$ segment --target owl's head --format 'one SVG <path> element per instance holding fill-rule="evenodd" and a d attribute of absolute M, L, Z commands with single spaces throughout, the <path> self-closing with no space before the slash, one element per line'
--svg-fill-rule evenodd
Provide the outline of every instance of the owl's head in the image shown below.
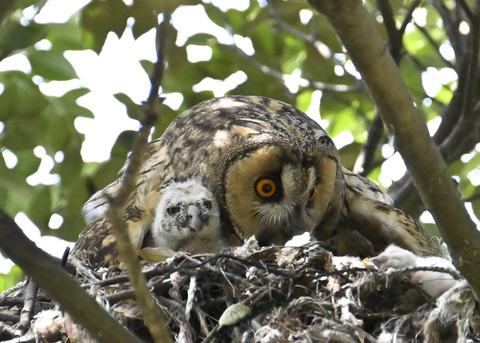
<path fill-rule="evenodd" d="M 231 224 L 240 240 L 254 234 L 261 245 L 276 244 L 283 244 L 295 235 L 312 231 L 317 238 L 328 237 L 337 222 L 342 205 L 343 193 L 343 180 L 337 151 L 332 141 L 318 124 L 296 109 L 283 103 L 277 102 L 263 103 L 259 101 L 255 109 L 248 111 L 249 117 L 237 116 L 228 129 L 230 139 L 236 142 L 222 157 L 218 184 L 220 188 L 217 192 L 221 198 L 224 221 Z"/>

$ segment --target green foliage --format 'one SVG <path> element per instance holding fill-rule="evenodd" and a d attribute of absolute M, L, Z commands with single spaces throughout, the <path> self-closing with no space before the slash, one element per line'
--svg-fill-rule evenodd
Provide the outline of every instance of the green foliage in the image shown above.
<path fill-rule="evenodd" d="M 15 264 L 7 274 L 0 274 L 0 291 L 6 290 L 9 289 L 17 284 L 21 279 L 23 275 L 22 270 L 17 266 Z"/>
<path fill-rule="evenodd" d="M 186 37 L 185 44 L 178 44 L 183 28 L 168 24 L 164 38 L 167 64 L 162 83 L 162 90 L 165 94 L 180 93 L 183 98 L 178 110 L 162 105 L 161 118 L 152 137 L 158 137 L 178 113 L 214 95 L 213 88 L 195 92 L 194 87 L 207 78 L 222 82 L 240 70 L 248 77 L 246 81 L 231 86 L 227 93 L 262 95 L 289 102 L 306 111 L 310 108 L 314 90 L 323 91 L 319 109 L 322 119 L 328 121 L 327 131 L 333 138 L 345 131 L 350 131 L 355 140 L 339 150 L 345 165 L 352 169 L 367 138 L 367 131 L 375 115 L 375 109 L 353 66 L 326 19 L 312 10 L 305 0 L 279 1 L 250 1 L 247 10 L 222 10 L 212 3 L 192 0 L 177 1 L 149 0 L 126 2 L 119 0 L 93 0 L 64 23 L 41 23 L 26 17 L 23 10 L 37 2 L 22 1 L 0 22 L 0 61 L 12 56 L 20 56 L 28 61 L 28 66 L 19 70 L 5 70 L 0 72 L 0 138 L 2 155 L 15 154 L 17 161 L 12 165 L 0 157 L 0 205 L 13 216 L 22 211 L 38 226 L 44 235 L 53 235 L 74 241 L 85 224 L 80 213 L 81 207 L 91 194 L 114 180 L 125 159 L 134 138 L 134 132 L 124 131 L 112 147 L 110 162 L 85 163 L 80 153 L 85 136 L 76 129 L 77 119 L 95 117 L 90 110 L 81 106 L 79 99 L 93 91 L 88 83 L 78 82 L 79 86 L 54 97 L 41 87 L 51 81 L 73 81 L 79 78 L 66 52 L 93 50 L 100 54 L 108 35 L 122 36 L 127 31 L 136 39 L 155 28 L 161 13 L 176 16 L 178 7 L 196 5 L 200 17 L 202 7 L 210 21 L 218 26 L 222 33 L 208 32 L 199 24 L 196 33 Z M 411 1 L 390 1 L 398 29 L 406 19 L 407 25 L 401 41 L 403 48 L 398 58 L 400 70 L 416 102 L 428 121 L 442 116 L 458 86 L 458 81 L 437 81 L 443 85 L 435 97 L 428 96 L 421 76 L 428 71 L 455 67 L 456 58 L 446 59 L 438 50 L 451 44 L 439 11 L 428 2 L 422 2 L 416 10 L 420 19 L 406 18 Z M 451 167 L 453 173 L 460 178 L 459 189 L 466 198 L 472 197 L 472 206 L 475 213 L 480 213 L 478 175 L 473 173 L 478 166 L 479 153 L 474 149 L 468 162 L 464 162 L 457 157 Z M 58 182 L 43 184 L 29 184 L 26 179 L 39 169 L 41 160 L 33 151 L 38 146 L 43 147 L 53 164 L 50 174 L 58 175 Z M 114 91 L 116 100 L 123 104 L 130 118 L 140 120 L 143 112 L 139 103 L 128 92 Z M 385 136 L 375 147 L 373 164 L 369 176 L 378 180 L 383 159 L 380 148 L 390 140 Z M 187 47 L 198 46 L 211 49 L 211 56 L 207 61 L 191 62 Z M 368 0 L 366 4 L 384 38 L 388 40 L 389 36 L 375 2 Z M 60 214 L 65 221 L 57 231 L 47 227 L 52 213 Z M 148 76 L 152 69 L 152 61 L 141 60 L 140 64 Z M 254 54 L 239 43 L 242 37 L 248 39 L 254 49 Z M 194 26 L 197 18 L 180 18 L 176 19 Z"/>

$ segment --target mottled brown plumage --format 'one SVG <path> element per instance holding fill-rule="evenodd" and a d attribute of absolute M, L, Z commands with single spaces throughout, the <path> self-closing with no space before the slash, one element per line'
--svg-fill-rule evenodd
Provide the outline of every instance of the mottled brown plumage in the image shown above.
<path fill-rule="evenodd" d="M 141 171 L 137 188 L 130 200 L 131 204 L 126 213 L 133 245 L 140 247 L 155 215 L 155 208 L 162 196 L 161 186 L 170 181 L 181 182 L 193 177 L 214 194 L 220 208 L 222 235 L 231 245 L 240 244 L 244 238 L 255 235 L 260 244 L 283 244 L 294 235 L 309 231 L 318 239 L 324 241 L 335 252 L 343 254 L 370 255 L 382 250 L 391 242 L 420 254 L 438 254 L 439 250 L 431 239 L 414 220 L 393 207 L 391 199 L 372 182 L 342 168 L 337 150 L 323 129 L 313 120 L 293 106 L 271 99 L 252 96 L 229 96 L 205 101 L 184 112 L 175 119 L 160 138 L 150 143 L 146 162 Z M 80 238 L 74 251 L 76 255 L 96 265 L 115 263 L 115 258 L 109 260 L 102 258 L 115 256 L 104 243 L 112 240 L 105 237 L 107 222 L 103 215 L 107 206 L 104 194 L 116 195 L 121 178 L 96 194 L 87 202 L 84 209 L 87 216 L 96 218 Z M 131 215 L 134 211 L 144 214 L 139 218 Z M 99 246 L 109 251 L 99 255 Z"/>

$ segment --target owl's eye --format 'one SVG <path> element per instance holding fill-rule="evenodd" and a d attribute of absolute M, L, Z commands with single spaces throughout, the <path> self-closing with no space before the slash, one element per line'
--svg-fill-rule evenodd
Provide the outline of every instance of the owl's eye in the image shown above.
<path fill-rule="evenodd" d="M 317 196 L 318 190 L 318 186 L 316 186 L 318 185 L 314 186 L 310 192 L 308 200 L 310 202 L 314 200 Z"/>
<path fill-rule="evenodd" d="M 171 206 L 166 209 L 166 211 L 169 215 L 173 215 L 179 213 L 181 209 L 180 206 Z"/>
<path fill-rule="evenodd" d="M 263 198 L 270 198 L 274 196 L 276 192 L 276 185 L 274 181 L 270 179 L 264 178 L 265 179 L 260 179 L 256 182 L 255 189 L 258 195 Z"/>

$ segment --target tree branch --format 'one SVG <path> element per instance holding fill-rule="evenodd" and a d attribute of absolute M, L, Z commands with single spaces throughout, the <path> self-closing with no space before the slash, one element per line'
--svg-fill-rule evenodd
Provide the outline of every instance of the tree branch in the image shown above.
<path fill-rule="evenodd" d="M 2 0 L 4 1 L 0 1 L 0 25 L 2 21 L 3 22 L 4 19 L 10 11 L 16 1 L 14 0 Z"/>
<path fill-rule="evenodd" d="M 423 201 L 434 217 L 441 233 L 449 248 L 454 264 L 469 282 L 477 298 L 480 299 L 480 276 L 477 271 L 477 267 L 480 263 L 480 233 L 470 218 L 450 177 L 445 163 L 438 149 L 430 137 L 421 113 L 413 104 L 413 100 L 392 57 L 387 51 L 385 43 L 380 37 L 370 16 L 360 0 L 309 0 L 313 7 L 326 16 L 340 38 L 358 70 L 362 75 L 365 83 L 386 124 L 394 131 L 398 148 L 414 179 Z"/>
<path fill-rule="evenodd" d="M 110 207 L 107 214 L 112 224 L 112 230 L 116 240 L 116 245 L 122 261 L 125 265 L 126 269 L 145 322 L 155 342 L 172 342 L 166 323 L 164 315 L 157 304 L 147 285 L 146 280 L 141 271 L 137 256 L 130 241 L 124 217 L 125 210 L 131 195 L 135 188 L 139 172 L 145 161 L 145 153 L 148 149 L 148 138 L 155 123 L 158 119 L 157 110 L 162 101 L 158 95 L 164 69 L 164 27 L 168 24 L 169 16 L 165 15 L 164 19 L 157 29 L 156 41 L 157 45 L 157 60 L 151 78 L 151 90 L 148 99 L 143 108 L 145 116 L 138 136 L 129 159 L 129 163 L 125 172 L 125 176 L 117 196 L 110 198 Z"/>
<path fill-rule="evenodd" d="M 457 160 L 463 154 L 471 151 L 479 140 L 480 132 L 480 107 L 478 103 L 474 106 L 477 97 L 476 93 L 479 40 L 479 29 L 478 20 L 471 23 L 471 32 L 465 40 L 468 44 L 469 48 L 458 51 L 456 67 L 458 75 L 458 86 L 453 97 L 444 112 L 441 123 L 433 138 L 436 144 L 440 145 L 440 151 L 444 159 L 447 163 L 451 163 Z M 396 204 L 402 209 L 415 216 L 423 212 L 424 208 L 416 191 L 412 181 L 408 174 L 391 186 L 389 191 Z"/>
<path fill-rule="evenodd" d="M 34 280 L 50 297 L 58 302 L 61 308 L 68 312 L 76 322 L 88 331 L 90 335 L 100 342 L 136 342 L 141 343 L 133 334 L 121 325 L 103 308 L 79 286 L 61 266 L 60 260 L 53 258 L 40 249 L 24 235 L 13 219 L 0 209 L 0 250 L 21 267 L 24 272 L 31 276 Z"/>

